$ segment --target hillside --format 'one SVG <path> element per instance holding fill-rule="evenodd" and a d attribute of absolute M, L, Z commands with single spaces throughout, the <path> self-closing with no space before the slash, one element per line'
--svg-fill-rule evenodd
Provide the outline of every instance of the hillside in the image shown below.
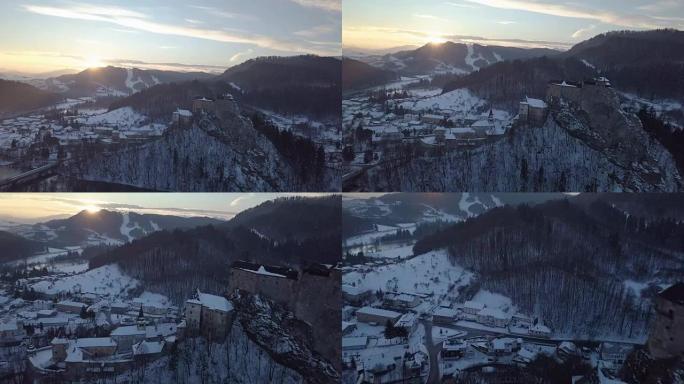
<path fill-rule="evenodd" d="M 220 224 L 220 220 L 202 217 L 184 217 L 164 215 L 146 214 L 102 210 L 97 212 L 83 211 L 67 219 L 54 220 L 34 225 L 33 239 L 44 241 L 55 247 L 81 244 L 92 241 L 93 237 L 108 239 L 114 242 L 127 242 L 157 231 L 164 230 L 184 229 L 213 224 Z"/>
<path fill-rule="evenodd" d="M 544 319 L 547 324 L 561 333 L 592 338 L 597 335 L 643 339 L 650 317 L 650 299 L 658 292 L 654 285 L 670 283 L 680 277 L 684 258 L 684 227 L 681 214 L 676 218 L 656 218 L 638 213 L 651 210 L 651 199 L 625 198 L 604 194 L 582 203 L 572 200 L 553 201 L 535 206 L 501 207 L 428 236 L 416 243 L 413 252 L 422 253 L 446 247 L 452 260 L 460 266 L 477 273 L 481 287 L 511 297 L 515 305 Z M 681 204 L 681 195 L 658 195 L 661 207 L 673 207 Z M 619 209 L 614 202 L 629 199 L 630 210 Z"/>
<path fill-rule="evenodd" d="M 29 111 L 40 108 L 52 105 L 63 98 L 59 95 L 41 90 L 32 86 L 21 82 L 4 80 L 0 79 L 0 116 Z"/>
<path fill-rule="evenodd" d="M 400 77 L 394 72 L 373 67 L 361 61 L 344 57 L 342 64 L 342 89 L 346 90 L 360 89 L 385 84 Z"/>
<path fill-rule="evenodd" d="M 499 62 L 545 56 L 552 56 L 558 54 L 558 51 L 540 48 L 534 48 L 530 49 L 513 47 L 491 46 L 476 44 L 457 43 L 449 41 L 441 44 L 430 43 L 413 50 L 407 50 L 381 56 L 374 56 L 362 59 L 366 62 L 376 67 L 397 72 L 403 75 L 414 75 L 444 73 L 466 74 Z"/>
<path fill-rule="evenodd" d="M 215 79 L 232 85 L 241 95 L 243 102 L 262 108 L 285 114 L 292 113 L 305 114 L 318 117 L 337 116 L 341 113 L 341 61 L 333 57 L 322 57 L 310 55 L 288 57 L 262 57 L 250 60 L 230 68 Z"/>
<path fill-rule="evenodd" d="M 0 248 L 3 252 L 0 252 L 0 263 L 21 259 L 32 255 L 43 250 L 45 248 L 41 243 L 29 240 L 5 231 L 0 231 Z"/>
<path fill-rule="evenodd" d="M 189 292 L 197 288 L 208 291 L 220 292 L 226 287 L 230 264 L 240 260 L 302 268 L 311 263 L 336 264 L 341 258 L 339 229 L 340 221 L 331 220 L 330 215 L 339 215 L 339 197 L 323 198 L 302 198 L 280 199 L 259 206 L 247 211 L 225 224 L 201 227 L 193 229 L 157 232 L 94 258 L 90 262 L 90 269 L 116 262 L 126 274 L 143 282 L 146 288 L 166 295 L 177 300 L 185 298 Z"/>
<path fill-rule="evenodd" d="M 156 85 L 166 83 L 208 79 L 214 76 L 203 72 L 180 72 L 156 70 L 147 70 L 135 68 L 125 68 L 109 66 L 102 68 L 90 68 L 75 74 L 63 75 L 45 80 L 44 88 L 51 91 L 60 93 L 70 97 L 97 96 L 127 96 Z"/>

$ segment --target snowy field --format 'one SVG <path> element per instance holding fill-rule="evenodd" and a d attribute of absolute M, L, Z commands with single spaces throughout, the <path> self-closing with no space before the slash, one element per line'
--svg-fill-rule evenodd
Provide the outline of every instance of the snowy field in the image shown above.
<path fill-rule="evenodd" d="M 431 109 L 439 109 L 443 110 L 447 109 L 467 113 L 471 113 L 475 114 L 479 110 L 483 109 L 486 105 L 486 101 L 474 95 L 467 89 L 463 88 L 434 96 L 421 98 L 416 100 L 402 102 L 400 105 L 404 108 L 415 111 Z"/>
<path fill-rule="evenodd" d="M 434 294 L 433 301 L 459 287 L 468 285 L 473 277 L 472 273 L 449 261 L 446 251 L 440 250 L 430 252 L 398 263 L 376 267 L 361 266 L 343 276 L 343 284 L 360 287 L 365 290 L 378 291 L 376 290 L 402 292 L 422 295 L 429 294 Z"/>
<path fill-rule="evenodd" d="M 129 290 L 136 288 L 139 284 L 138 281 L 126 275 L 122 272 L 117 264 L 110 264 L 78 274 L 54 279 L 49 278 L 30 286 L 38 292 L 49 294 L 54 294 L 74 292 L 91 293 L 113 297 L 125 296 Z"/>

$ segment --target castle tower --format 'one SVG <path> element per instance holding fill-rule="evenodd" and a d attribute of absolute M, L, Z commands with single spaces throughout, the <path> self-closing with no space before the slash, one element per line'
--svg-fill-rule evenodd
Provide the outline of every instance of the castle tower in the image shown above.
<path fill-rule="evenodd" d="M 648 348 L 653 358 L 660 359 L 665 359 L 678 356 L 684 358 L 684 282 L 679 282 L 662 291 L 655 300 L 655 306 L 656 318 L 648 340 Z"/>

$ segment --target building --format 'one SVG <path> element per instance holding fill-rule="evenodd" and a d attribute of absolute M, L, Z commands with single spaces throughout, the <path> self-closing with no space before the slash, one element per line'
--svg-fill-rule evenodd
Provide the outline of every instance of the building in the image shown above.
<path fill-rule="evenodd" d="M 433 323 L 449 324 L 453 322 L 457 319 L 458 313 L 455 309 L 450 308 L 438 307 L 433 313 Z"/>
<path fill-rule="evenodd" d="M 345 300 L 352 305 L 358 306 L 363 304 L 363 302 L 372 296 L 373 292 L 370 290 L 366 289 L 356 286 L 346 285 L 342 285 L 342 295 Z"/>
<path fill-rule="evenodd" d="M 298 292 L 298 281 L 300 277 L 298 272 L 290 268 L 266 265 L 242 261 L 238 261 L 231 265 L 229 283 L 229 292 L 240 290 L 255 294 L 264 295 L 275 301 L 285 304 L 289 304 L 296 300 Z"/>
<path fill-rule="evenodd" d="M 420 299 L 417 295 L 405 293 L 388 292 L 383 295 L 383 304 L 385 307 L 402 310 L 414 308 L 420 304 Z"/>
<path fill-rule="evenodd" d="M 172 113 L 172 123 L 175 124 L 181 125 L 185 125 L 190 123 L 192 119 L 192 112 L 188 110 L 182 109 L 178 109 Z"/>
<path fill-rule="evenodd" d="M 500 338 L 496 338 L 491 340 L 488 345 L 490 353 L 498 356 L 503 355 L 510 354 L 518 351 L 521 347 L 522 343 L 522 339 L 518 339 L 507 337 Z"/>
<path fill-rule="evenodd" d="M 342 337 L 342 347 L 343 351 L 350 351 L 361 350 L 365 349 L 368 343 L 368 338 L 365 336 L 361 336 L 357 337 Z"/>
<path fill-rule="evenodd" d="M 26 335 L 25 331 L 21 322 L 15 321 L 11 321 L 6 323 L 0 323 L 0 346 L 7 346 L 18 345 L 23 339 Z"/>
<path fill-rule="evenodd" d="M 407 312 L 402 315 L 396 322 L 394 325 L 397 328 L 403 328 L 407 330 L 408 335 L 410 335 L 417 329 L 418 323 L 418 317 L 416 313 L 411 312 Z"/>
<path fill-rule="evenodd" d="M 193 100 L 192 105 L 192 114 L 204 114 L 208 113 L 213 112 L 214 108 L 214 100 L 205 97 L 201 97 Z"/>
<path fill-rule="evenodd" d="M 200 334 L 210 339 L 225 337 L 232 323 L 233 315 L 233 304 L 224 297 L 203 293 L 198 290 L 195 298 L 186 301 L 185 314 L 185 318 L 187 322 L 187 330 L 194 334 Z"/>
<path fill-rule="evenodd" d="M 551 329 L 544 325 L 539 322 L 539 323 L 536 324 L 529 327 L 529 332 L 528 330 L 529 335 L 536 337 L 545 338 L 549 338 L 551 335 Z"/>
<path fill-rule="evenodd" d="M 443 359 L 450 360 L 459 359 L 466 355 L 467 348 L 467 344 L 461 339 L 455 339 L 449 339 L 444 342 L 442 346 L 441 355 Z"/>
<path fill-rule="evenodd" d="M 60 312 L 71 313 L 75 313 L 80 314 L 83 307 L 87 308 L 87 304 L 80 302 L 73 301 L 67 300 L 58 302 L 54 307 Z"/>
<path fill-rule="evenodd" d="M 619 369 L 622 365 L 626 359 L 628 355 L 633 349 L 632 345 L 626 344 L 615 343 L 607 342 L 603 342 L 600 347 L 600 359 L 606 363 L 615 370 Z"/>
<path fill-rule="evenodd" d="M 647 345 L 651 355 L 657 359 L 664 359 L 684 355 L 684 282 L 679 282 L 660 292 L 655 301 L 655 306 L 656 318 L 650 333 Z"/>
<path fill-rule="evenodd" d="M 162 324 L 146 325 L 141 324 L 130 326 L 122 326 L 115 329 L 111 332 L 110 337 L 116 342 L 119 347 L 119 352 L 130 352 L 134 344 L 144 341 L 154 341 L 165 340 L 166 338 L 176 336 L 178 332 L 178 326 L 174 323 L 160 323 Z"/>
<path fill-rule="evenodd" d="M 486 307 L 483 303 L 471 301 L 466 301 L 463 306 L 463 312 L 467 314 L 475 315 L 479 314 L 477 313 Z"/>
<path fill-rule="evenodd" d="M 370 323 L 375 323 L 381 325 L 385 325 L 389 320 L 393 325 L 403 314 L 396 312 L 379 308 L 370 307 L 366 306 L 356 311 L 356 317 L 359 322 Z"/>
<path fill-rule="evenodd" d="M 422 115 L 420 120 L 425 123 L 430 124 L 438 125 L 442 124 L 445 120 L 445 117 L 441 115 L 433 114 L 425 114 L 423 115 Z"/>
<path fill-rule="evenodd" d="M 546 102 L 551 105 L 572 104 L 579 105 L 581 102 L 582 84 L 580 83 L 567 81 L 563 80 L 564 81 L 551 81 L 547 87 Z"/>
<path fill-rule="evenodd" d="M 544 123 L 546 116 L 547 108 L 547 104 L 543 100 L 526 97 L 525 100 L 520 102 L 519 109 L 519 121 L 528 123 L 534 125 L 540 125 Z"/>
<path fill-rule="evenodd" d="M 498 309 L 487 307 L 478 312 L 477 317 L 477 322 L 485 325 L 502 328 L 507 327 L 511 319 L 510 315 Z"/>

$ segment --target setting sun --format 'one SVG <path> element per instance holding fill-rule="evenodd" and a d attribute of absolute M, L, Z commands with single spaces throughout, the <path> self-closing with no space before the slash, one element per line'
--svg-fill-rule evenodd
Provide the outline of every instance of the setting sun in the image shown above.
<path fill-rule="evenodd" d="M 101 61 L 99 57 L 95 56 L 90 56 L 88 57 L 87 57 L 83 64 L 83 65 L 86 69 L 91 68 L 96 68 L 103 67 L 105 66 L 103 62 Z"/>
<path fill-rule="evenodd" d="M 428 37 L 428 42 L 434 44 L 441 44 L 446 42 L 447 40 L 441 36 L 435 35 L 433 36 Z"/>
<path fill-rule="evenodd" d="M 100 207 L 93 205 L 83 206 L 83 210 L 87 211 L 87 212 L 92 214 L 94 213 L 98 213 L 101 209 Z"/>

